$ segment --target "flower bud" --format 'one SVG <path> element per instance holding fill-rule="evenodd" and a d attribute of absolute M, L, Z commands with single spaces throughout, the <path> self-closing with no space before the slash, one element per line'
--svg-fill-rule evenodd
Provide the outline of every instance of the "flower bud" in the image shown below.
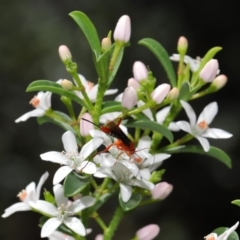
<path fill-rule="evenodd" d="M 61 45 L 58 50 L 60 58 L 61 59 L 63 63 L 67 63 L 68 61 L 72 59 L 72 56 L 70 51 L 67 46 L 63 45 Z"/>
<path fill-rule="evenodd" d="M 222 88 L 226 85 L 228 79 L 227 78 L 225 75 L 222 74 L 218 76 L 213 80 L 212 84 L 211 82 L 211 86 L 215 87 L 217 90 L 218 90 Z"/>
<path fill-rule="evenodd" d="M 171 101 L 176 99 L 177 97 L 178 99 L 179 93 L 179 89 L 177 87 L 173 87 L 175 88 L 172 88 L 168 94 L 168 96 L 167 96 L 170 101 L 171 99 Z"/>
<path fill-rule="evenodd" d="M 95 238 L 95 240 L 103 240 L 103 235 L 102 234 L 98 234 Z"/>
<path fill-rule="evenodd" d="M 94 125 L 93 124 L 82 119 L 80 121 L 80 134 L 84 137 L 89 135 L 89 131 L 94 129 Z M 92 122 L 93 120 L 92 121 L 92 116 L 88 113 L 84 113 L 82 116 L 82 118 L 84 118 Z"/>
<path fill-rule="evenodd" d="M 121 103 L 122 107 L 129 109 L 129 110 L 133 108 L 137 103 L 137 94 L 136 90 L 132 87 L 128 87 L 126 88 L 125 88 L 122 99 L 122 102 Z"/>
<path fill-rule="evenodd" d="M 199 76 L 200 76 L 201 79 L 205 82 L 212 82 L 217 74 L 219 69 L 219 65 L 217 60 L 215 59 L 211 59 L 211 60 L 206 63 L 206 64 L 200 72 Z"/>
<path fill-rule="evenodd" d="M 148 75 L 148 71 L 145 65 L 145 64 L 140 61 L 136 61 L 135 63 L 134 61 L 133 67 L 133 71 L 134 79 L 140 82 L 141 81 L 145 79 L 147 79 Z"/>
<path fill-rule="evenodd" d="M 113 37 L 115 41 L 121 41 L 125 43 L 127 43 L 129 41 L 131 34 L 131 24 L 130 19 L 128 15 L 123 15 L 118 21 L 114 31 Z"/>
<path fill-rule="evenodd" d="M 161 182 L 157 184 L 156 184 L 154 188 L 151 191 L 153 200 L 154 199 L 158 199 L 162 200 L 166 198 L 171 193 L 173 189 L 173 185 L 170 184 L 166 182 Z"/>
<path fill-rule="evenodd" d="M 180 55 L 185 55 L 187 51 L 188 47 L 188 43 L 187 39 L 183 36 L 181 36 L 178 40 L 178 42 L 177 49 Z"/>
<path fill-rule="evenodd" d="M 159 234 L 160 230 L 159 226 L 155 224 L 150 224 L 140 229 L 136 232 L 137 240 L 151 240 L 153 239 Z"/>
<path fill-rule="evenodd" d="M 63 87 L 65 90 L 69 90 L 72 89 L 73 85 L 74 84 L 70 81 L 66 79 L 63 79 L 61 82 L 62 89 Z"/>
<path fill-rule="evenodd" d="M 140 86 L 139 82 L 134 79 L 135 78 L 130 78 L 128 81 L 128 87 L 133 87 L 136 91 Z"/>
<path fill-rule="evenodd" d="M 170 90 L 170 85 L 168 84 L 162 84 L 158 86 L 151 94 L 153 100 L 158 104 L 160 104 L 165 98 L 169 92 Z"/>
<path fill-rule="evenodd" d="M 110 49 L 112 44 L 111 41 L 111 39 L 107 37 L 105 38 L 103 38 L 102 41 L 101 46 L 102 52 L 104 52 Z"/>

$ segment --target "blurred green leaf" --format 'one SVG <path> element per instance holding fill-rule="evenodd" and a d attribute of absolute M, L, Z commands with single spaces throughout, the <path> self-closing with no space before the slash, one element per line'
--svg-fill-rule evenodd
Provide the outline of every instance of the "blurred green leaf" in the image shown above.
<path fill-rule="evenodd" d="M 225 232 L 225 231 L 229 229 L 229 228 L 224 227 L 220 227 L 212 231 L 215 233 L 217 233 L 218 236 Z M 238 234 L 234 231 L 233 231 L 226 240 L 239 240 Z"/>
<path fill-rule="evenodd" d="M 188 152 L 201 154 L 210 156 L 217 159 L 221 162 L 225 164 L 227 167 L 231 168 L 232 166 L 231 158 L 222 150 L 218 148 L 214 147 L 211 146 L 209 151 L 207 152 L 205 152 L 201 146 L 180 146 L 175 148 L 169 149 L 166 151 L 165 152 L 173 154 L 178 153 L 184 153 Z"/>
<path fill-rule="evenodd" d="M 120 193 L 119 196 L 119 201 L 121 206 L 124 211 L 129 211 L 137 207 L 141 201 L 142 199 L 142 195 L 140 194 L 132 194 L 132 195 L 129 201 L 127 202 L 123 202 L 121 195 Z"/>
<path fill-rule="evenodd" d="M 133 120 L 128 121 L 125 125 L 127 127 L 139 128 L 145 130 L 149 130 L 154 131 L 160 133 L 165 137 L 172 143 L 173 141 L 173 136 L 172 132 L 162 125 L 161 125 L 158 123 L 150 120 L 146 120 L 142 119 L 141 120 L 131 121 Z"/>
<path fill-rule="evenodd" d="M 44 190 L 43 194 L 45 201 L 46 201 L 50 203 L 55 204 L 55 200 L 54 196 L 49 192 L 50 191 Z"/>
<path fill-rule="evenodd" d="M 97 31 L 94 25 L 91 21 L 87 16 L 87 15 L 82 12 L 78 11 L 74 11 L 69 14 L 74 20 L 80 28 L 84 34 L 93 52 L 94 52 L 97 54 L 96 59 L 101 53 L 101 46 L 100 41 L 98 36 Z"/>
<path fill-rule="evenodd" d="M 116 112 L 120 111 L 121 112 L 123 108 L 121 105 L 121 102 L 113 101 L 107 101 L 109 102 L 104 102 L 102 106 L 101 115 L 107 113 L 112 112 Z"/>
<path fill-rule="evenodd" d="M 173 87 L 177 86 L 176 85 L 176 78 L 175 71 L 173 67 L 172 63 L 169 58 L 169 55 L 165 49 L 160 43 L 153 39 L 149 38 L 144 38 L 138 42 L 139 44 L 144 46 L 148 48 L 157 58 L 159 60 L 163 67 L 166 72 L 172 86 Z"/>
<path fill-rule="evenodd" d="M 78 175 L 74 172 L 72 172 L 65 178 L 64 182 L 63 187 L 64 185 L 64 196 L 68 197 L 73 196 L 81 192 L 89 183 L 91 177 L 85 177 Z"/>
<path fill-rule="evenodd" d="M 238 198 L 237 200 L 233 200 L 231 203 L 236 205 L 240 207 L 240 200 Z"/>
<path fill-rule="evenodd" d="M 81 99 L 74 93 L 70 91 L 63 89 L 61 85 L 55 82 L 54 82 L 47 80 L 38 80 L 33 82 L 28 86 L 26 91 L 28 92 L 37 91 L 47 91 L 61 95 L 67 97 L 81 105 L 88 109 L 88 108 L 84 101 Z"/>
<path fill-rule="evenodd" d="M 178 98 L 181 100 L 186 100 L 190 99 L 192 95 L 191 91 L 191 87 L 189 83 L 190 82 L 185 81 L 185 83 L 184 81 L 182 85 L 181 85 Z"/>

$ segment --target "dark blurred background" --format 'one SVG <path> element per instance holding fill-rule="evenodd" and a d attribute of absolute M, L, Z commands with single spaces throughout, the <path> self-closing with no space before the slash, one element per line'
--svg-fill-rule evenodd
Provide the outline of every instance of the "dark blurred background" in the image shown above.
<path fill-rule="evenodd" d="M 188 55 L 193 57 L 202 56 L 213 46 L 222 46 L 223 50 L 215 57 L 219 60 L 221 72 L 228 76 L 229 81 L 225 88 L 216 94 L 191 102 L 198 114 L 207 103 L 217 100 L 220 110 L 212 126 L 221 128 L 234 134 L 233 138 L 225 140 L 210 140 L 211 144 L 226 151 L 232 158 L 233 166 L 231 170 L 213 158 L 191 154 L 178 154 L 164 162 L 163 167 L 167 169 L 164 180 L 174 184 L 174 192 L 163 202 L 140 208 L 124 219 L 114 239 L 119 240 L 131 239 L 137 229 L 149 223 L 159 224 L 161 232 L 157 239 L 168 240 L 182 240 L 201 239 L 215 228 L 221 226 L 231 226 L 240 220 L 240 209 L 229 202 L 240 197 L 239 124 L 240 119 L 239 108 L 239 76 L 240 34 L 239 7 L 235 1 L 192 1 L 188 0 L 130 1 L 125 0 L 117 1 L 71 0 L 54 1 L 44 0 L 38 1 L 22 0 L 21 2 L 14 0 L 1 0 L 0 45 L 1 60 L 0 69 L 1 90 L 0 113 L 1 124 L 0 131 L 0 184 L 1 194 L 0 209 L 1 215 L 5 208 L 18 201 L 16 194 L 32 181 L 38 182 L 40 177 L 47 169 L 51 174 L 44 187 L 52 192 L 52 177 L 59 166 L 53 163 L 41 161 L 39 155 L 50 150 L 63 151 L 61 139 L 63 130 L 48 123 L 39 127 L 34 117 L 23 123 L 15 124 L 14 120 L 24 113 L 33 109 L 28 104 L 34 93 L 25 93 L 25 89 L 33 80 L 44 79 L 55 81 L 61 78 L 70 78 L 58 57 L 58 46 L 65 43 L 70 49 L 81 73 L 89 80 L 96 82 L 96 74 L 92 61 L 91 51 L 81 31 L 67 14 L 75 9 L 85 12 L 94 23 L 101 38 L 105 37 L 109 30 L 113 30 L 120 15 L 127 14 L 131 17 L 132 27 L 131 47 L 126 48 L 123 63 L 113 85 L 123 91 L 127 81 L 132 75 L 132 66 L 134 61 L 139 60 L 150 66 L 159 83 L 168 82 L 165 74 L 155 57 L 145 48 L 137 44 L 138 40 L 148 36 L 162 43 L 170 54 L 176 53 L 176 44 L 180 35 L 186 36 L 189 41 Z M 40 230 L 37 226 L 39 215 L 31 212 L 18 212 L 5 219 L 0 218 L 0 240 L 15 239 L 21 240 L 40 239 Z M 102 213 L 103 218 L 108 219 L 114 209 L 110 201 Z M 54 109 L 61 109 L 58 96 L 54 96 L 52 100 Z M 100 229 L 94 226 L 94 232 L 88 239 L 93 239 Z"/>

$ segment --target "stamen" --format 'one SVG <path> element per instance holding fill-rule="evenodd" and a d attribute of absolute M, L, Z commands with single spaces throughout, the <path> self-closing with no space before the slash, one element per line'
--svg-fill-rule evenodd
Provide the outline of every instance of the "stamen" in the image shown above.
<path fill-rule="evenodd" d="M 28 194 L 25 189 L 23 190 L 22 191 L 18 193 L 17 198 L 18 196 L 21 201 L 22 201 L 26 198 Z"/>
<path fill-rule="evenodd" d="M 198 123 L 198 127 L 203 130 L 207 129 L 208 127 L 208 123 L 207 125 L 206 121 L 201 121 L 203 122 Z"/>
<path fill-rule="evenodd" d="M 203 238 L 206 240 L 216 240 L 214 234 L 210 234 L 206 236 Z"/>
<path fill-rule="evenodd" d="M 30 101 L 29 104 L 30 104 L 34 107 L 36 108 L 39 104 L 40 103 L 40 99 L 38 98 L 36 97 L 38 96 L 34 96 Z"/>
<path fill-rule="evenodd" d="M 93 83 L 89 81 L 87 81 L 87 85 L 89 90 L 90 90 L 94 87 L 94 83 Z"/>

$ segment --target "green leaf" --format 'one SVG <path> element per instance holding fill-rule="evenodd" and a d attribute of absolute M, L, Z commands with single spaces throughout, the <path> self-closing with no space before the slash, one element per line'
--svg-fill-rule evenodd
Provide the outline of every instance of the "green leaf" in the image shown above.
<path fill-rule="evenodd" d="M 176 85 L 176 77 L 174 69 L 172 63 L 169 58 L 169 55 L 165 49 L 160 43 L 153 39 L 149 38 L 144 38 L 138 42 L 139 44 L 144 46 L 148 48 L 157 58 L 159 60 L 163 67 L 166 72 L 172 86 L 173 87 L 177 86 Z"/>
<path fill-rule="evenodd" d="M 231 160 L 229 156 L 222 150 L 218 148 L 214 147 L 211 146 L 209 151 L 207 152 L 204 151 L 201 146 L 182 146 L 170 149 L 169 149 L 165 152 L 173 154 L 176 153 L 183 153 L 188 152 L 201 154 L 205 155 L 210 156 L 217 159 L 221 162 L 225 164 L 227 167 L 231 168 L 232 166 Z"/>
<path fill-rule="evenodd" d="M 149 120 L 139 120 L 133 121 L 129 120 L 125 125 L 127 127 L 139 128 L 145 130 L 149 130 L 154 131 L 160 133 L 165 137 L 172 143 L 173 141 L 173 136 L 172 132 L 165 127 L 156 122 Z"/>
<path fill-rule="evenodd" d="M 61 85 L 55 82 L 54 82 L 47 80 L 38 80 L 33 82 L 28 86 L 26 91 L 28 92 L 37 91 L 47 91 L 55 93 L 69 98 L 81 105 L 88 109 L 88 108 L 84 101 L 81 99 L 74 93 L 70 91 L 63 89 Z"/>
<path fill-rule="evenodd" d="M 108 88 L 112 82 L 113 81 L 118 70 L 120 66 L 123 56 L 124 51 L 124 47 L 122 48 L 121 49 L 116 59 L 115 63 L 113 67 L 114 68 L 109 71 L 110 72 L 108 82 Z M 114 48 L 114 45 L 113 46 Z"/>
<path fill-rule="evenodd" d="M 132 195 L 129 201 L 127 202 L 123 202 L 121 195 L 120 193 L 119 196 L 119 201 L 121 206 L 124 211 L 129 211 L 137 207 L 141 201 L 142 199 L 142 195 L 140 194 L 132 194 Z"/>
<path fill-rule="evenodd" d="M 64 183 L 64 196 L 68 197 L 73 196 L 81 192 L 89 183 L 91 177 L 85 177 L 78 175 L 74 172 L 72 172 L 65 178 Z"/>
<path fill-rule="evenodd" d="M 101 46 L 100 41 L 98 36 L 97 31 L 94 25 L 91 21 L 87 16 L 87 15 L 82 12 L 78 11 L 74 11 L 69 14 L 74 20 L 80 28 L 84 34 L 93 52 L 94 52 L 98 55 L 96 57 L 100 55 L 101 53 Z"/>
<path fill-rule="evenodd" d="M 186 100 L 190 99 L 192 95 L 191 91 L 191 87 L 189 83 L 190 82 L 185 81 L 185 83 L 184 81 L 182 85 L 181 85 L 178 98 L 181 100 Z"/>
<path fill-rule="evenodd" d="M 121 105 L 121 103 L 116 101 L 107 101 L 109 102 L 104 102 L 102 105 L 101 115 L 107 113 L 112 112 L 116 112 L 120 111 L 121 112 L 123 108 Z"/>
<path fill-rule="evenodd" d="M 43 193 L 45 201 L 49 202 L 50 203 L 55 204 L 55 198 L 54 197 L 49 191 L 45 190 Z"/>
<path fill-rule="evenodd" d="M 236 205 L 240 207 L 240 200 L 238 198 L 237 200 L 233 200 L 231 203 Z"/>
<path fill-rule="evenodd" d="M 224 227 L 220 227 L 212 231 L 215 233 L 217 233 L 218 236 L 225 232 L 225 231 L 229 229 L 229 228 Z M 233 231 L 226 240 L 239 240 L 238 234 L 234 231 Z"/>

